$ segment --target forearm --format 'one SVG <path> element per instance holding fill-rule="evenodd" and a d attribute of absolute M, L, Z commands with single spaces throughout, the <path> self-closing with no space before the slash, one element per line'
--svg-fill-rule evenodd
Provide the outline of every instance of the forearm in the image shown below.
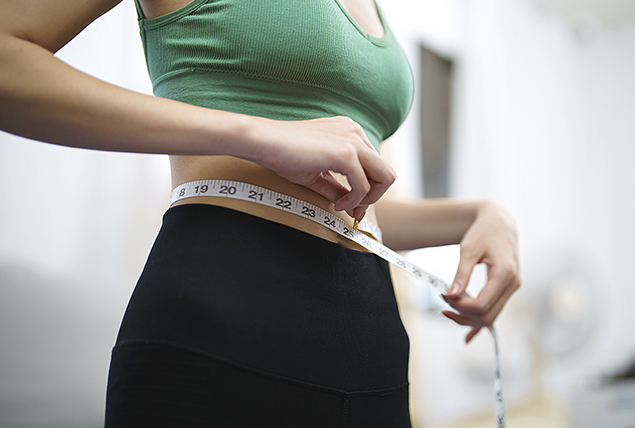
<path fill-rule="evenodd" d="M 58 60 L 51 52 L 29 41 L 3 34 L 0 40 L 0 129 L 33 139 L 63 145 L 93 149 L 132 152 L 204 155 L 225 154 L 256 158 L 258 154 L 249 152 L 259 149 L 249 141 L 253 119 L 246 116 L 188 105 L 174 101 L 145 95 L 117 87 L 89 76 Z"/>
<path fill-rule="evenodd" d="M 0 3 L 0 129 L 33 139 L 69 146 L 101 150 L 192 155 L 229 155 L 258 163 L 294 183 L 315 191 L 335 203 L 336 209 L 346 211 L 357 218 L 362 217 L 368 205 L 377 201 L 395 180 L 394 170 L 380 158 L 360 125 L 345 117 L 330 117 L 292 121 L 276 120 L 193 106 L 175 101 L 136 93 L 101 81 L 72 68 L 55 57 L 53 53 L 120 0 L 13 0 Z M 331 176 L 331 171 L 346 176 L 350 188 L 345 187 Z"/>
<path fill-rule="evenodd" d="M 489 203 L 485 201 L 459 201 L 447 199 L 413 200 L 398 200 L 393 198 L 385 197 L 376 204 L 376 209 L 378 221 L 383 233 L 384 243 L 391 248 L 398 251 L 427 247 L 455 244 L 459 243 L 476 218 L 480 209 Z"/>
<path fill-rule="evenodd" d="M 483 326 L 488 326 L 492 324 L 510 297 L 520 285 L 518 254 L 518 238 L 514 218 L 504 206 L 492 201 L 458 201 L 443 199 L 412 201 L 399 201 L 385 197 L 376 204 L 377 217 L 383 232 L 385 244 L 395 250 L 406 250 L 424 247 L 454 244 L 460 244 L 460 257 L 456 275 L 448 292 L 443 297 L 457 312 L 443 311 L 444 315 L 460 324 L 472 327 L 466 337 L 466 342 L 470 341 Z M 488 266 L 488 281 L 475 298 L 464 296 L 474 267 L 482 262 Z"/>

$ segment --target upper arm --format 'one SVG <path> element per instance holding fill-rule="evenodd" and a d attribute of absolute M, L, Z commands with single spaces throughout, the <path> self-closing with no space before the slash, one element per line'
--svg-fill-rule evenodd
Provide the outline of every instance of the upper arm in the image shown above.
<path fill-rule="evenodd" d="M 0 0 L 0 35 L 17 37 L 32 42 L 45 48 L 54 53 L 67 43 L 93 21 L 121 2 L 121 0 Z"/>

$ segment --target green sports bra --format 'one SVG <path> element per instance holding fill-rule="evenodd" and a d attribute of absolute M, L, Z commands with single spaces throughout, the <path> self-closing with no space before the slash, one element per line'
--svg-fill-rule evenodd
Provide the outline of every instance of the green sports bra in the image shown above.
<path fill-rule="evenodd" d="M 367 34 L 351 17 L 337 0 L 195 0 L 180 9 L 156 18 L 144 19 L 138 4 L 139 22 L 147 64 L 155 95 L 205 107 L 281 120 L 299 120 L 342 115 L 350 117 L 361 125 L 375 147 L 397 129 L 409 111 L 413 97 L 413 78 L 407 59 L 381 15 L 385 36 L 378 38 Z"/>

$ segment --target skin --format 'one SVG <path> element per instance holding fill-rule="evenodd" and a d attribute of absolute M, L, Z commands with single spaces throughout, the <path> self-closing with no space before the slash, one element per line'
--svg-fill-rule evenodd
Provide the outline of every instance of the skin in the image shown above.
<path fill-rule="evenodd" d="M 59 61 L 53 54 L 94 20 L 118 4 L 119 0 L 1 0 L 0 5 L 0 129 L 44 142 L 99 150 L 170 154 L 173 187 L 197 179 L 230 179 L 249 182 L 294 196 L 333 212 L 346 211 L 349 223 L 366 215 L 382 227 L 386 244 L 397 250 L 461 243 L 461 260 L 452 291 L 445 298 L 457 312 L 445 311 L 445 315 L 459 324 L 470 326 L 468 341 L 484 326 L 491 325 L 519 284 L 516 229 L 510 214 L 500 205 L 488 201 L 460 202 L 447 200 L 399 201 L 382 197 L 395 179 L 395 172 L 375 151 L 361 127 L 349 118 L 340 117 L 284 122 L 198 107 L 170 100 L 138 94 L 95 79 Z M 191 199 L 180 203 L 203 203 L 226 206 L 290 226 L 354 249 L 363 250 L 326 228 L 284 212 L 240 201 L 206 198 L 202 200 Z M 340 0 L 341 4 L 366 32 L 382 38 L 384 30 L 372 0 Z M 476 263 L 486 263 L 490 269 L 488 282 L 477 298 L 460 298 Z M 189 0 L 140 0 L 143 13 L 149 18 L 163 15 L 187 4 Z"/>

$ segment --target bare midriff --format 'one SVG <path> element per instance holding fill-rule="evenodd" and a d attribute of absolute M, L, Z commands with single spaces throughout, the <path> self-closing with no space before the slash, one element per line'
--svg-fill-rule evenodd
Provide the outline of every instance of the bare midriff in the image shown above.
<path fill-rule="evenodd" d="M 344 212 L 336 212 L 332 202 L 315 192 L 303 186 L 295 184 L 281 177 L 274 172 L 252 162 L 228 156 L 170 156 L 170 160 L 172 176 L 172 189 L 187 182 L 199 180 L 229 180 L 243 182 L 259 186 L 297 198 L 317 206 L 339 216 L 349 224 L 353 226 L 353 219 Z M 185 199 L 177 202 L 172 206 L 187 204 L 205 204 L 225 207 L 253 215 L 264 219 L 282 224 L 355 250 L 368 251 L 354 242 L 343 237 L 327 227 L 308 219 L 270 207 L 250 202 L 220 197 L 197 197 Z M 365 217 L 376 224 L 374 208 L 370 206 Z M 345 177 L 335 175 L 339 180 L 346 185 Z"/>

